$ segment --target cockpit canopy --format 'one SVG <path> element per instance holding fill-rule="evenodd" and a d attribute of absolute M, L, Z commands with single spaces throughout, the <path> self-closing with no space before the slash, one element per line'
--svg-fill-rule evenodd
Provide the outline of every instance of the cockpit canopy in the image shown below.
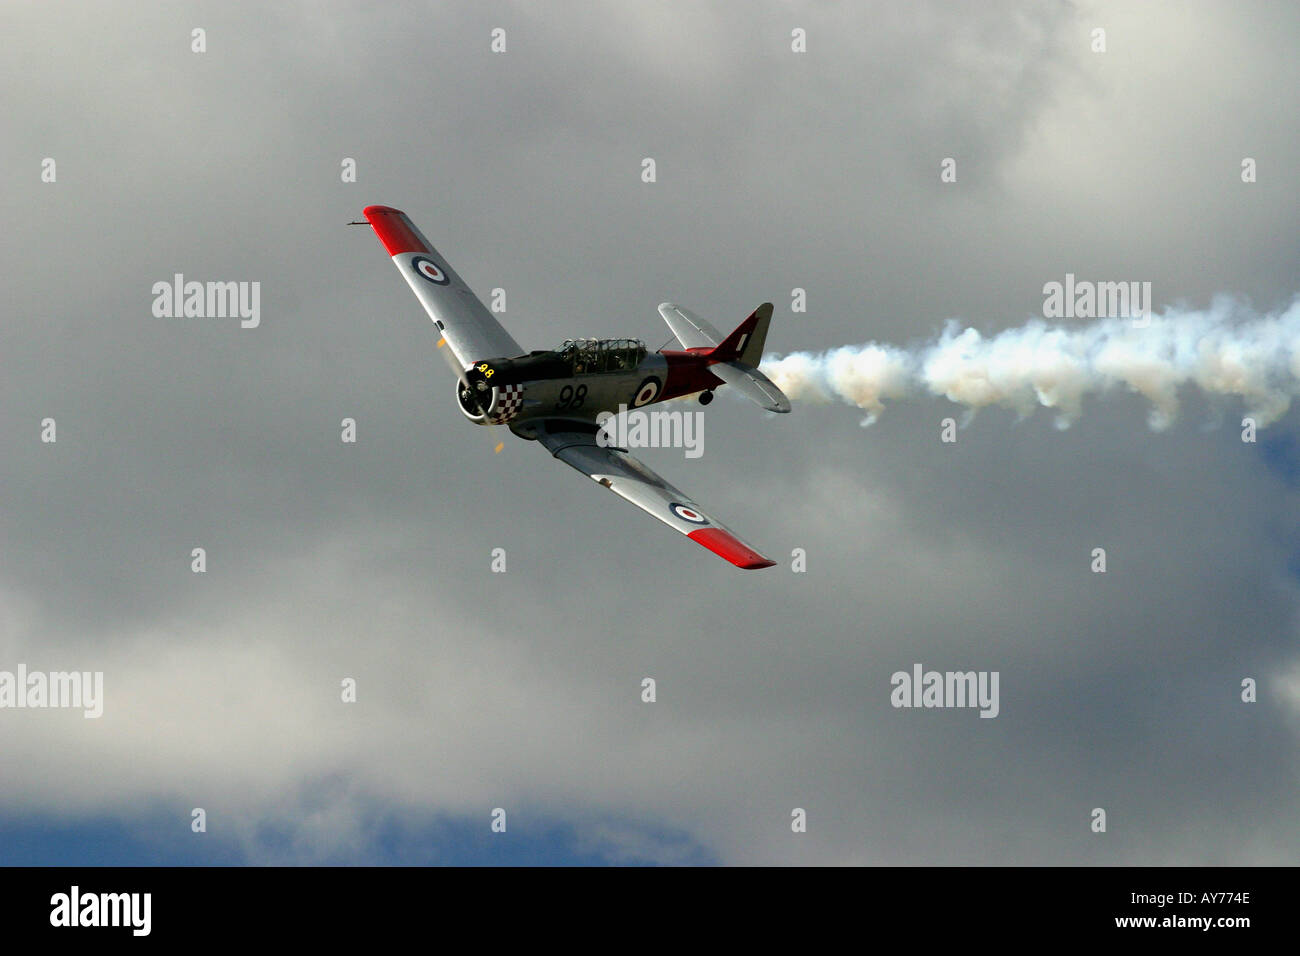
<path fill-rule="evenodd" d="M 608 372 L 635 369 L 646 356 L 647 350 L 643 342 L 637 339 L 600 339 L 581 338 L 565 340 L 555 352 L 561 361 L 571 368 L 574 375 Z"/>

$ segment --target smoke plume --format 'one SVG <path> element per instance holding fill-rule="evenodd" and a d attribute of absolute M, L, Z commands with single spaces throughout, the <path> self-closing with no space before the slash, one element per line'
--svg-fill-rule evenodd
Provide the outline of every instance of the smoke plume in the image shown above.
<path fill-rule="evenodd" d="M 1179 389 L 1193 385 L 1213 401 L 1225 397 L 1238 398 L 1260 427 L 1280 418 L 1300 392 L 1300 297 L 1282 312 L 1261 315 L 1237 300 L 1221 297 L 1204 310 L 1170 309 L 1143 319 L 1102 319 L 1079 325 L 1050 325 L 1038 319 L 988 337 L 951 319 L 932 341 L 908 348 L 873 343 L 841 347 L 817 354 L 802 352 L 765 358 L 761 369 L 793 400 L 820 402 L 840 400 L 866 410 L 865 426 L 874 422 L 890 401 L 920 395 L 943 396 L 971 411 L 998 404 L 1028 417 L 1039 406 L 1055 411 L 1057 427 L 1066 428 L 1081 415 L 1085 398 L 1119 388 L 1139 393 L 1150 402 L 1149 426 L 1159 431 L 1175 421 L 1179 407 Z"/>

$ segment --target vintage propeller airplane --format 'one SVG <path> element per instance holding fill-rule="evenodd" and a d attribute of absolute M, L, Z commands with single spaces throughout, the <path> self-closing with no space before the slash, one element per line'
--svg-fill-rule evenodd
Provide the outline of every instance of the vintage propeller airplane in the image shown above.
<path fill-rule="evenodd" d="M 457 375 L 456 400 L 464 415 L 478 425 L 506 425 L 518 437 L 536 441 L 561 460 L 737 566 L 748 570 L 775 565 L 626 451 L 597 441 L 598 418 L 611 413 L 693 395 L 707 406 L 715 389 L 727 383 L 770 412 L 790 412 L 787 396 L 757 369 L 774 307 L 763 303 L 727 337 L 687 310 L 665 302 L 658 309 L 684 349 L 651 353 L 636 339 L 568 339 L 557 349 L 525 353 L 402 211 L 384 206 L 369 206 L 363 215 L 441 333 L 440 346 Z"/>

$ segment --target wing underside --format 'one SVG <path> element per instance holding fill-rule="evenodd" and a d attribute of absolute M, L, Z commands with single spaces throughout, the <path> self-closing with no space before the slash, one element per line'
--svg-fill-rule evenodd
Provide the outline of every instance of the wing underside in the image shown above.
<path fill-rule="evenodd" d="M 741 568 L 750 569 L 769 567 L 775 564 L 710 516 L 689 498 L 624 450 L 597 444 L 595 427 L 589 429 L 575 422 L 547 420 L 539 424 L 533 434 L 554 456 L 701 545 Z"/>

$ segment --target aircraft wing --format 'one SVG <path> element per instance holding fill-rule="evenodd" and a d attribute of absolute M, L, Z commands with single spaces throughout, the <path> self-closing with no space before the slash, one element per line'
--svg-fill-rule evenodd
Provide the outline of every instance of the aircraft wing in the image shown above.
<path fill-rule="evenodd" d="M 402 211 L 386 206 L 368 206 L 363 212 L 395 264 L 441 333 L 462 371 L 476 361 L 521 355 L 524 351 L 426 239 Z"/>
<path fill-rule="evenodd" d="M 532 433 L 554 456 L 740 568 L 755 569 L 773 566 L 775 562 L 762 555 L 705 512 L 690 499 L 624 450 L 612 447 L 601 447 L 596 440 L 595 427 L 572 421 L 544 420 Z"/>

